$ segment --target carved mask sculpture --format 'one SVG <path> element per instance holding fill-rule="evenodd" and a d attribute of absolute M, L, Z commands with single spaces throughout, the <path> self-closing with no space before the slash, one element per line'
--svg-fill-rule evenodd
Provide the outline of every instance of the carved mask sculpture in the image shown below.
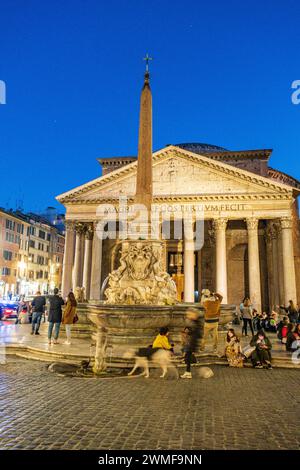
<path fill-rule="evenodd" d="M 151 266 L 152 255 L 152 251 L 150 246 L 146 246 L 140 243 L 130 245 L 127 257 L 128 272 L 129 276 L 134 280 L 143 280 L 149 277 Z"/>

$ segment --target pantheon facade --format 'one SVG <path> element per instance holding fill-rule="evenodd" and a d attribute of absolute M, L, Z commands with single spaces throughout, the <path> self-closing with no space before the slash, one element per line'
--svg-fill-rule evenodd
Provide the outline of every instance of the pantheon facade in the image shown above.
<path fill-rule="evenodd" d="M 225 303 L 238 305 L 245 296 L 249 296 L 258 310 L 268 311 L 291 300 L 300 302 L 300 244 L 297 200 L 300 190 L 300 184 L 295 178 L 272 168 L 269 163 L 272 151 L 268 149 L 239 151 L 232 151 L 212 145 L 197 143 L 169 145 L 153 154 L 153 204 L 171 209 L 179 206 L 193 214 L 195 223 L 198 216 L 197 208 L 201 208 L 201 216 L 204 220 L 204 242 L 200 250 L 175 237 L 166 240 L 164 260 L 166 269 L 177 283 L 178 301 L 193 302 L 198 301 L 200 291 L 205 288 L 222 293 Z M 127 197 L 130 202 L 135 194 L 137 159 L 133 157 L 103 158 L 99 160 L 103 175 L 56 198 L 66 207 L 66 239 L 63 276 L 63 296 L 76 287 L 84 287 L 87 299 L 102 300 L 108 274 L 118 266 L 120 241 L 109 239 L 101 240 L 96 234 L 97 212 L 102 204 L 109 204 L 117 208 L 120 196 Z"/>

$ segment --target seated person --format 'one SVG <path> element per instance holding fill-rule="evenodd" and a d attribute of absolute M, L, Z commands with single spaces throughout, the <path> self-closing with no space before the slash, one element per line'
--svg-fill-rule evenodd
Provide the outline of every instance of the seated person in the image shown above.
<path fill-rule="evenodd" d="M 152 348 L 157 349 L 163 349 L 173 351 L 174 344 L 170 344 L 168 337 L 169 335 L 169 330 L 167 327 L 164 327 L 160 328 L 159 333 L 156 337 L 152 345 Z"/>
<path fill-rule="evenodd" d="M 276 333 L 277 329 L 276 328 L 276 321 L 272 314 L 269 321 L 269 331 L 275 333 Z"/>
<path fill-rule="evenodd" d="M 260 322 L 261 326 L 264 330 L 267 330 L 269 326 L 269 319 L 267 314 L 265 313 L 267 312 L 263 312 L 262 317 Z"/>
<path fill-rule="evenodd" d="M 229 366 L 234 367 L 243 367 L 243 357 L 241 351 L 241 347 L 239 338 L 237 337 L 235 332 L 234 329 L 229 329 L 227 334 L 226 341 L 225 351 L 225 355 L 229 364 Z"/>
<path fill-rule="evenodd" d="M 288 326 L 287 336 L 286 345 L 286 350 L 292 352 L 296 351 L 300 346 L 300 324 L 297 324 L 296 326 L 292 323 L 291 322 Z"/>
<path fill-rule="evenodd" d="M 288 328 L 289 320 L 288 322 L 288 317 L 285 316 L 277 325 L 277 336 L 279 340 L 281 340 L 282 343 L 286 343 L 287 332 Z"/>
<path fill-rule="evenodd" d="M 253 367 L 258 368 L 263 368 L 265 365 L 268 369 L 272 369 L 271 360 L 271 352 L 272 346 L 270 341 L 263 330 L 261 330 L 251 339 L 250 345 L 256 349 L 251 353 L 251 358 L 253 365 Z"/>

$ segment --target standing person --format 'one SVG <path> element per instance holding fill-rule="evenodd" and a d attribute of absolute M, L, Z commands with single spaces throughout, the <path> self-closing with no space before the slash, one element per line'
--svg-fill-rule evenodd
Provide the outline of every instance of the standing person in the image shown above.
<path fill-rule="evenodd" d="M 234 367 L 243 367 L 243 357 L 242 355 L 240 341 L 235 332 L 232 328 L 228 330 L 228 331 L 226 339 L 225 354 L 229 364 L 229 366 Z"/>
<path fill-rule="evenodd" d="M 39 335 L 39 330 L 42 317 L 45 307 L 46 303 L 46 299 L 45 296 L 42 296 L 40 291 L 38 291 L 35 297 L 31 303 L 32 309 L 32 328 L 31 335 L 36 334 L 34 335 Z"/>
<path fill-rule="evenodd" d="M 271 353 L 272 345 L 269 339 L 265 334 L 264 330 L 260 330 L 252 339 L 249 346 L 256 347 L 251 356 L 253 367 L 258 368 L 263 368 L 265 364 L 268 369 L 272 369 L 271 360 Z"/>
<path fill-rule="evenodd" d="M 221 303 L 223 298 L 220 294 L 216 293 L 212 293 L 208 299 L 203 302 L 204 312 L 205 310 L 204 319 L 204 334 L 201 343 L 200 349 L 203 351 L 205 350 L 205 343 L 207 340 L 208 336 L 212 336 L 213 340 L 213 352 L 217 354 L 218 342 L 218 332 L 219 320 L 221 312 Z"/>
<path fill-rule="evenodd" d="M 188 347 L 189 337 L 189 329 L 190 328 L 186 327 L 182 330 L 181 335 L 181 351 L 184 357 L 186 351 L 187 345 Z"/>
<path fill-rule="evenodd" d="M 259 327 L 259 315 L 256 309 L 253 309 L 252 311 L 253 317 L 252 321 L 254 332 L 255 330 L 257 331 L 262 328 Z"/>
<path fill-rule="evenodd" d="M 25 295 L 21 296 L 20 301 L 18 307 L 17 313 L 17 317 L 15 323 L 16 324 L 20 323 L 20 319 L 19 316 L 25 306 L 27 306 L 27 303 L 25 301 L 25 296 L 23 296 Z"/>
<path fill-rule="evenodd" d="M 252 336 L 254 336 L 253 321 L 252 323 L 253 317 L 253 310 L 251 304 L 250 299 L 247 298 L 244 303 L 243 306 L 242 315 L 243 325 L 243 329 L 246 337 L 247 335 L 248 337 L 247 330 L 247 326 L 248 324 L 252 333 Z"/>
<path fill-rule="evenodd" d="M 48 338 L 49 344 L 51 344 L 53 327 L 55 328 L 54 335 L 54 344 L 58 344 L 57 340 L 59 335 L 60 327 L 62 319 L 62 305 L 64 305 L 64 302 L 61 296 L 58 295 L 58 290 L 56 287 L 54 290 L 54 295 L 49 297 L 49 312 L 48 319 L 49 323 L 48 332 Z"/>
<path fill-rule="evenodd" d="M 187 325 L 188 331 L 187 340 L 185 346 L 185 354 L 186 372 L 180 378 L 187 379 L 192 379 L 191 369 L 191 365 L 193 361 L 193 356 L 197 349 L 200 336 L 200 331 L 199 312 L 197 309 L 193 309 L 189 308 L 186 313 L 186 317 L 188 322 L 188 327 Z"/>
<path fill-rule="evenodd" d="M 280 309 L 283 309 L 288 315 L 291 324 L 292 323 L 297 323 L 299 316 L 299 314 L 295 305 L 294 304 L 293 300 L 289 300 L 289 304 L 288 307 L 282 306 L 280 306 Z"/>
<path fill-rule="evenodd" d="M 71 326 L 74 322 L 74 319 L 76 315 L 77 306 L 77 302 L 73 293 L 74 292 L 70 292 L 68 295 L 67 299 L 66 306 L 63 313 L 63 318 L 62 322 L 65 326 L 67 341 L 64 343 L 70 346 L 71 342 Z"/>

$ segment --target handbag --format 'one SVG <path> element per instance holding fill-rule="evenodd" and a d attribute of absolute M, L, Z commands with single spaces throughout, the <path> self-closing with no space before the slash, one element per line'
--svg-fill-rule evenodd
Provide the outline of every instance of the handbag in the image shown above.
<path fill-rule="evenodd" d="M 254 351 L 255 351 L 256 347 L 253 347 L 249 345 L 249 346 L 244 347 L 242 351 L 242 354 L 247 358 L 249 358 Z"/>
<path fill-rule="evenodd" d="M 73 320 L 73 324 L 77 323 L 79 319 L 77 314 L 75 314 Z"/>

